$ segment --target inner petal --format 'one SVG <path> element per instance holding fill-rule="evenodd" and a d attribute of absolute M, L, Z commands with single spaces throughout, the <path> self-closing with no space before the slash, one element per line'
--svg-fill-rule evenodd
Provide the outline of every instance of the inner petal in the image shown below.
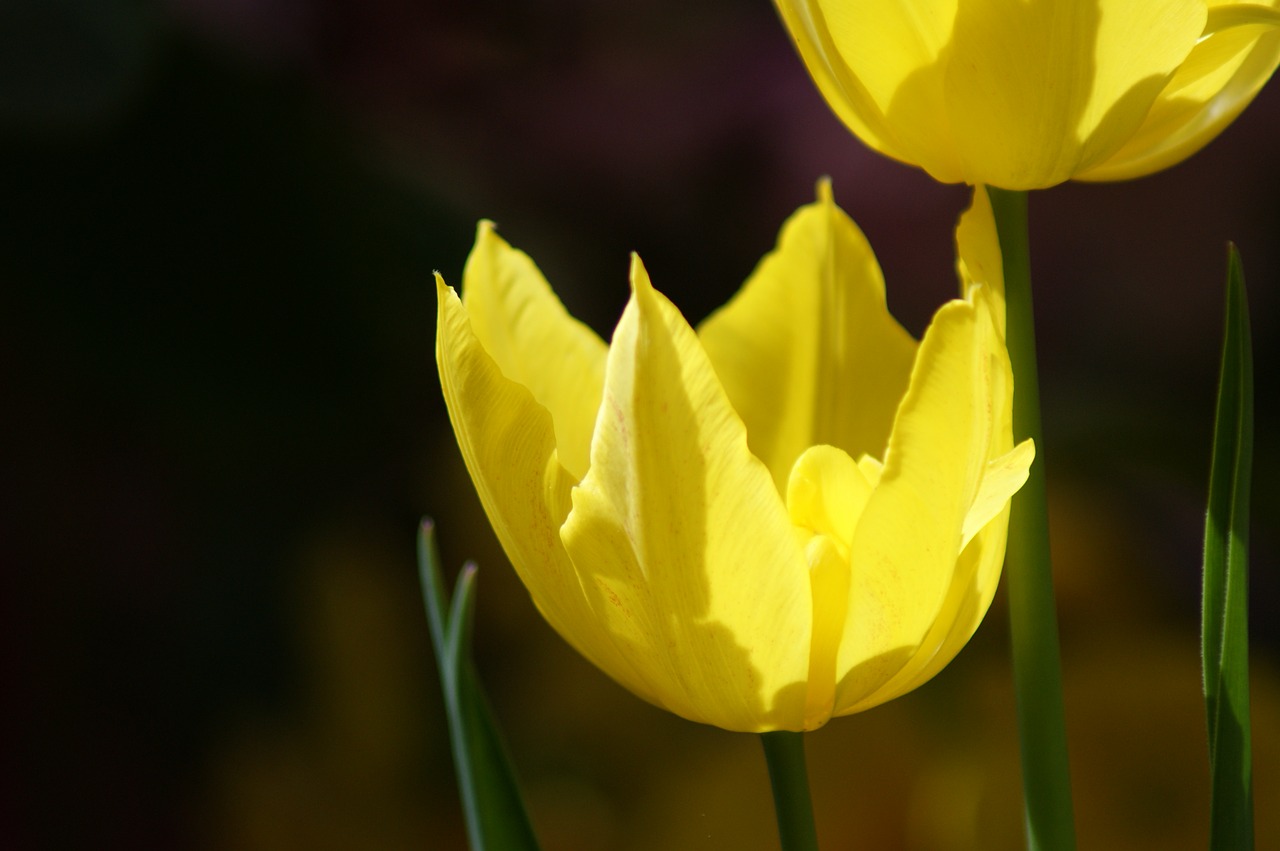
<path fill-rule="evenodd" d="M 793 466 L 787 489 L 787 504 L 791 519 L 802 539 L 806 539 L 805 556 L 808 563 L 812 604 L 812 632 L 805 713 L 805 729 L 813 729 L 822 725 L 831 717 L 834 705 L 837 658 L 847 615 L 851 577 L 849 557 L 850 543 L 859 518 L 878 479 L 879 465 L 872 459 L 864 458 L 864 467 L 839 448 L 820 445 L 808 448 Z"/>
<path fill-rule="evenodd" d="M 750 451 L 768 466 L 779 491 L 784 493 L 797 457 L 814 444 L 831 444 L 855 455 L 884 453 L 898 404 L 906 392 L 917 344 L 887 311 L 883 278 L 869 243 L 853 221 L 835 205 L 828 183 L 822 182 L 817 203 L 802 208 L 785 224 L 775 249 L 763 259 L 739 294 L 701 325 L 699 336 L 735 409 L 747 426 Z"/>
<path fill-rule="evenodd" d="M 806 730 L 817 729 L 833 716 L 837 657 L 848 607 L 850 571 L 847 553 L 826 535 L 820 534 L 811 538 L 804 551 L 809 565 L 813 612 L 804 726 Z"/>
<path fill-rule="evenodd" d="M 874 481 L 867 475 L 876 473 L 876 462 L 870 458 L 865 470 L 844 451 L 834 446 L 818 445 L 805 450 L 793 465 L 787 488 L 787 505 L 793 524 L 814 534 L 829 536 L 841 548 L 846 560 L 855 528 L 874 486 Z"/>

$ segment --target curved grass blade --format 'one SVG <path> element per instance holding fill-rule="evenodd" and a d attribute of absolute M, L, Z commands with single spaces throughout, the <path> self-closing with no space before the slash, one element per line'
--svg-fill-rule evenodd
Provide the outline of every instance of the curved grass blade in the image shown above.
<path fill-rule="evenodd" d="M 418 545 L 420 575 L 430 629 L 442 682 L 458 785 L 472 851 L 537 851 L 538 847 L 510 762 L 475 672 L 469 651 L 477 568 L 468 562 L 459 575 L 451 605 L 446 597 L 431 520 L 421 522 Z"/>
<path fill-rule="evenodd" d="M 1247 627 L 1249 509 L 1253 438 L 1253 371 L 1249 318 L 1241 261 L 1233 245 L 1229 249 L 1225 330 L 1210 476 L 1203 571 L 1202 648 L 1211 773 L 1210 851 L 1245 851 L 1254 847 Z"/>

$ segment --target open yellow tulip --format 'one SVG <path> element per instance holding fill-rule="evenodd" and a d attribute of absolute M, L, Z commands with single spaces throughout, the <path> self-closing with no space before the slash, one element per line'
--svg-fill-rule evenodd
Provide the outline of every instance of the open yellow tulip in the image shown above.
<path fill-rule="evenodd" d="M 444 395 L 463 456 L 498 537 L 543 616 L 580 653 L 636 695 L 686 718 L 737 731 L 806 730 L 899 696 L 931 678 L 965 645 L 990 605 L 1003 561 L 1009 499 L 1025 480 L 1034 447 L 1012 444 L 1012 378 L 1003 336 L 1004 310 L 999 254 L 984 192 L 959 227 L 965 296 L 941 307 L 919 345 L 888 314 L 880 271 L 865 238 L 821 185 L 819 200 L 795 213 L 744 289 L 695 333 L 674 306 L 653 288 L 638 258 L 631 265 L 631 297 L 609 345 L 568 315 L 532 262 L 483 223 L 464 272 L 462 300 L 438 277 L 437 357 Z"/>
<path fill-rule="evenodd" d="M 1236 4 L 1225 0 L 774 0 L 818 88 L 841 120 L 873 150 L 923 168 L 938 181 L 991 185 L 1012 190 L 1043 188 L 1071 179 L 1116 180 L 1141 176 L 1178 163 L 1208 143 L 1246 107 L 1280 62 L 1280 0 Z"/>

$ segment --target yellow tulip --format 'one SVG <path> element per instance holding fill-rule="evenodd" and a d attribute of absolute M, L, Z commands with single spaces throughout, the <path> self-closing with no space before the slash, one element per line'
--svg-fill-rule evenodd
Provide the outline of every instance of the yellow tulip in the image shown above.
<path fill-rule="evenodd" d="M 774 0 L 821 93 L 842 121 L 871 148 L 896 159 L 920 166 L 938 181 L 988 184 L 1011 190 L 1043 188 L 1071 179 L 1116 180 L 1141 176 L 1176 164 L 1207 144 L 1247 106 L 1280 62 L 1280 0 L 1245 4 L 1214 0 Z"/>
<path fill-rule="evenodd" d="M 581 654 L 636 695 L 683 717 L 737 731 L 804 730 L 900 696 L 935 675 L 966 643 L 990 605 L 1003 561 L 1009 498 L 1023 483 L 1034 452 L 1029 442 L 1013 447 L 1011 428 L 1012 377 L 1003 338 L 1004 306 L 994 228 L 984 192 L 959 227 L 965 297 L 943 305 L 918 345 L 888 314 L 880 270 L 863 235 L 835 204 L 825 183 L 817 201 L 794 214 L 743 290 L 696 332 L 652 284 L 637 257 L 631 261 L 631 297 L 609 345 L 569 316 L 529 257 L 507 245 L 485 221 L 464 271 L 462 299 L 438 277 L 437 358 L 443 391 L 462 454 L 499 540 L 543 616 Z"/>

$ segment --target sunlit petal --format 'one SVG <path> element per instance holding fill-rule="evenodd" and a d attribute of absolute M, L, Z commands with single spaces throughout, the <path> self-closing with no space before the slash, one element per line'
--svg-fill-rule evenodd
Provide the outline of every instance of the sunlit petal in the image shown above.
<path fill-rule="evenodd" d="M 1203 146 L 1236 117 L 1280 63 L 1280 0 L 1246 3 L 1219 0 L 933 0 L 775 0 L 783 21 L 818 88 L 837 115 L 859 138 L 881 153 L 921 167 L 939 181 L 994 185 L 1007 189 L 1041 189 L 1073 178 L 1104 180 L 1131 178 L 1171 165 Z"/>
<path fill-rule="evenodd" d="M 806 450 L 794 465 L 787 486 L 787 507 L 793 524 L 816 534 L 823 534 L 837 541 L 847 556 L 859 518 L 875 486 L 850 456 L 838 448 L 826 445 L 817 445 Z"/>
<path fill-rule="evenodd" d="M 976 534 L 991 522 L 1027 480 L 1029 469 L 1035 454 L 1034 445 L 1029 441 L 1023 441 L 1013 449 L 988 463 L 977 494 L 974 498 L 965 517 L 962 532 L 961 548 L 966 547 Z"/>
<path fill-rule="evenodd" d="M 1137 129 L 1151 106 L 1203 31 L 1205 12 L 1202 0 L 1127 0 L 1099 5 L 1085 2 L 1026 3 L 1021 0 L 971 0 L 961 4 L 946 75 L 946 113 L 953 127 L 964 171 L 971 182 L 983 182 L 1009 189 L 1041 188 L 1062 182 L 1114 153 Z"/>
<path fill-rule="evenodd" d="M 785 490 L 794 462 L 806 448 L 820 443 L 838 447 L 854 457 L 866 454 L 882 457 L 896 408 L 906 388 L 916 344 L 888 312 L 880 268 L 863 234 L 833 201 L 828 182 L 821 183 L 818 202 L 800 209 L 783 227 L 776 249 L 763 259 L 739 294 L 702 324 L 698 333 L 733 405 L 746 424 L 750 447 L 768 465 L 779 491 Z"/>
<path fill-rule="evenodd" d="M 795 463 L 787 487 L 787 506 L 793 524 L 807 539 L 805 554 L 809 567 L 813 601 L 813 637 L 808 678 L 806 728 L 819 726 L 831 717 L 834 706 L 837 658 L 847 614 L 850 582 L 850 547 L 857 523 L 878 479 L 878 469 L 870 479 L 856 461 L 838 448 L 819 444 L 806 450 Z"/>
<path fill-rule="evenodd" d="M 579 479 L 586 472 L 591 434 L 600 400 L 607 347 L 592 330 L 569 315 L 528 255 L 511 247 L 497 235 L 491 222 L 484 221 L 479 224 L 476 243 L 464 270 L 462 298 L 476 338 L 506 377 L 527 389 L 551 415 L 561 463 Z"/>
<path fill-rule="evenodd" d="M 455 294 L 437 275 L 437 359 L 443 392 L 460 450 L 497 537 L 540 611 L 554 628 L 582 654 L 610 673 L 625 665 L 603 625 L 596 620 L 571 563 L 560 544 L 558 531 L 567 510 L 567 489 L 575 482 L 557 462 L 551 417 L 526 388 L 504 377 L 473 331 L 466 309 Z"/>
<path fill-rule="evenodd" d="M 823 6 L 816 0 L 774 0 L 779 12 L 817 86 L 839 118 L 868 145 L 886 155 L 908 162 L 913 161 L 886 120 L 884 107 L 848 64 L 828 25 Z"/>
<path fill-rule="evenodd" d="M 1280 1 L 1267 4 L 1235 4 L 1211 3 L 1208 28 L 1212 31 L 1197 44 L 1130 139 L 1109 159 L 1077 175 L 1078 179 L 1093 181 L 1126 179 L 1155 172 L 1186 159 L 1222 132 L 1252 101 L 1280 63 Z"/>
<path fill-rule="evenodd" d="M 1006 330 L 1003 261 L 995 220 L 986 187 L 975 186 L 970 206 L 962 215 L 956 229 L 957 257 L 957 272 L 961 285 L 961 295 L 967 297 L 976 285 L 984 287 L 990 305 L 992 318 L 998 334 L 1003 338 Z"/>
<path fill-rule="evenodd" d="M 947 113 L 944 71 L 958 9 L 965 5 L 957 0 L 863 0 L 853 3 L 842 0 L 811 0 L 811 4 L 826 30 L 837 53 L 854 79 L 863 86 L 883 118 L 887 129 L 881 134 L 891 139 L 891 155 L 919 164 L 941 181 L 958 181 L 964 177 L 947 122 L 938 120 Z"/>
<path fill-rule="evenodd" d="M 1011 451 L 1012 375 L 1001 337 L 996 330 L 985 288 L 974 289 L 967 320 L 942 324 L 947 308 L 940 312 L 922 344 L 921 369 L 939 369 L 938 381 L 914 382 L 905 402 L 899 429 L 918 416 L 927 426 L 943 413 L 952 419 L 955 457 L 970 459 L 970 466 L 952 464 L 945 478 L 922 467 L 893 478 L 895 452 L 913 456 L 912 445 L 937 446 L 939 435 L 929 439 L 927 430 L 901 432 L 917 436 L 899 443 L 896 429 L 882 483 L 893 482 L 911 504 L 930 512 L 931 522 L 914 534 L 933 534 L 932 540 L 910 542 L 894 560 L 892 540 L 871 550 L 887 556 L 889 576 L 906 577 L 910 588 L 900 591 L 901 629 L 894 644 L 881 644 L 864 674 L 851 676 L 837 699 L 837 713 L 861 711 L 903 694 L 929 679 L 958 652 L 981 620 L 995 592 L 1003 551 L 1008 500 L 1025 481 L 1035 448 L 1027 441 Z M 875 544 L 874 496 L 863 519 Z M 883 659 L 895 661 L 899 666 L 885 677 Z M 862 551 L 855 546 L 854 565 L 869 564 L 859 560 Z M 975 469 L 972 460 L 996 457 Z M 930 347 L 936 327 L 941 347 Z M 931 573 L 921 569 L 933 559 L 937 565 Z M 932 353 L 939 360 L 936 368 L 926 365 Z M 904 484 L 908 478 L 916 478 L 917 488 Z M 879 682 L 867 675 L 872 671 L 883 676 Z M 967 382 L 968 388 L 946 397 Z"/>
<path fill-rule="evenodd" d="M 630 646 L 629 654 L 658 692 L 657 702 L 674 713 L 736 731 L 803 727 L 811 613 L 807 566 L 781 499 L 764 465 L 748 451 L 746 430 L 731 405 L 696 335 L 670 302 L 653 290 L 638 260 L 633 262 L 633 294 L 610 345 L 603 404 L 593 440 L 590 470 L 573 494 L 573 509 L 563 530 L 563 541 L 593 598 L 598 617 Z"/>
<path fill-rule="evenodd" d="M 849 613 L 838 665 L 842 678 L 837 688 L 837 712 L 854 711 L 912 657 L 927 635 L 951 589 L 965 515 L 979 491 L 991 437 L 989 390 L 992 383 L 992 346 L 999 341 L 987 312 L 966 301 L 954 301 L 942 307 L 924 336 L 908 390 L 896 420 L 880 481 L 861 515 L 851 553 L 852 576 Z"/>

